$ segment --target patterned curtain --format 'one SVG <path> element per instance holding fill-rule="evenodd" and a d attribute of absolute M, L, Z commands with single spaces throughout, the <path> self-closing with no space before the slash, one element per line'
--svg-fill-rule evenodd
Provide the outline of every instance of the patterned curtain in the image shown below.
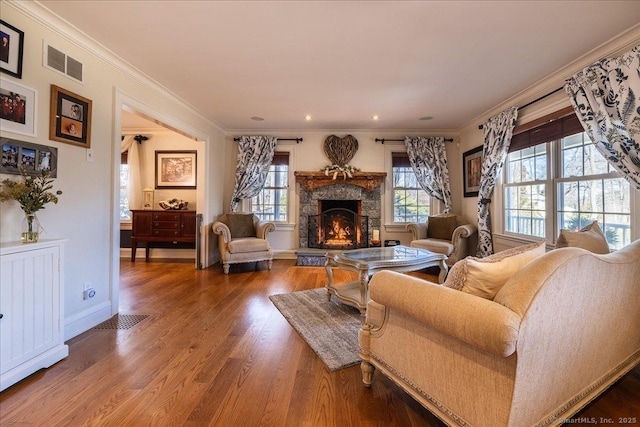
<path fill-rule="evenodd" d="M 478 256 L 483 257 L 493 254 L 493 248 L 491 227 L 490 208 L 491 196 L 495 187 L 496 181 L 502 170 L 509 148 L 518 112 L 516 107 L 511 107 L 495 117 L 491 118 L 483 125 L 484 131 L 484 143 L 478 206 Z"/>
<path fill-rule="evenodd" d="M 625 177 L 635 188 L 640 189 L 640 111 L 640 45 L 618 58 L 603 59 L 579 72 L 565 82 L 565 88 L 577 115 L 586 132 L 597 148 L 613 167 Z"/>
<path fill-rule="evenodd" d="M 444 210 L 447 214 L 452 211 L 449 177 L 445 147 L 445 142 L 443 137 L 433 137 L 429 138 L 417 137 L 405 137 L 405 144 L 410 163 L 411 164 L 419 184 L 429 195 L 436 198 L 444 203 Z"/>
<path fill-rule="evenodd" d="M 126 135 L 121 142 L 121 153 L 128 152 L 127 157 L 127 163 L 129 166 L 129 181 L 127 187 L 129 205 L 129 209 L 142 209 L 142 188 L 140 170 L 140 166 L 138 150 L 138 144 L 133 135 Z"/>
<path fill-rule="evenodd" d="M 242 136 L 239 141 L 235 179 L 235 186 L 230 206 L 232 212 L 236 211 L 241 200 L 250 198 L 258 194 L 263 187 L 273 158 L 277 142 L 277 138 L 272 136 Z"/>

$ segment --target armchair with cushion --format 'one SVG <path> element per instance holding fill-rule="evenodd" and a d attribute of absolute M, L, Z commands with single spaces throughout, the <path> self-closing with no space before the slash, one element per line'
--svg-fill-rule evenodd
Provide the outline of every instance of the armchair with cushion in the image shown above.
<path fill-rule="evenodd" d="M 412 247 L 424 249 L 437 253 L 448 255 L 447 265 L 450 266 L 469 255 L 474 255 L 477 244 L 477 228 L 463 217 L 458 215 L 450 214 L 439 214 L 431 216 L 423 223 L 413 223 L 407 224 L 406 229 L 412 232 L 413 236 L 410 246 Z"/>
<path fill-rule="evenodd" d="M 229 213 L 221 216 L 213 225 L 212 228 L 213 232 L 219 235 L 218 241 L 221 260 L 225 274 L 229 273 L 230 264 L 266 261 L 269 271 L 272 267 L 273 252 L 267 239 L 267 234 L 275 229 L 275 225 L 270 222 L 266 222 L 262 221 L 252 213 Z"/>

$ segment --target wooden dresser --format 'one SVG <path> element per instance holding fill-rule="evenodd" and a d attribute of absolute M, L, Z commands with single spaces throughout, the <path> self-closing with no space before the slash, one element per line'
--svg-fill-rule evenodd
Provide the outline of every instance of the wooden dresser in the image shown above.
<path fill-rule="evenodd" d="M 145 243 L 146 251 L 146 260 L 149 261 L 149 244 L 152 242 L 178 242 L 195 243 L 197 231 L 196 220 L 196 212 L 192 210 L 132 210 L 131 260 L 135 262 L 137 245 L 139 243 Z"/>

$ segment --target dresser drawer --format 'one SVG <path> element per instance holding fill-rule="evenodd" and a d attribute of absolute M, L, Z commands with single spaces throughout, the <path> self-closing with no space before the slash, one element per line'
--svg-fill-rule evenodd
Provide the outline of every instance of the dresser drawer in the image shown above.
<path fill-rule="evenodd" d="M 153 220 L 156 221 L 180 221 L 181 215 L 180 213 L 174 212 L 154 212 L 153 215 Z"/>
<path fill-rule="evenodd" d="M 163 230 L 169 230 L 180 229 L 181 227 L 181 222 L 179 221 L 154 221 L 153 224 L 153 229 L 156 230 L 156 229 Z"/>
<path fill-rule="evenodd" d="M 176 237 L 180 237 L 181 233 L 180 229 L 174 230 L 165 230 L 157 229 L 153 231 L 153 236 L 156 237 L 169 237 L 167 238 Z"/>

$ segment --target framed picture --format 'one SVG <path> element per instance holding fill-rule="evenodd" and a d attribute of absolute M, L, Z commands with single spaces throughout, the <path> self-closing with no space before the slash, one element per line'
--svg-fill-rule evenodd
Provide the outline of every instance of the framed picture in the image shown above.
<path fill-rule="evenodd" d="M 0 71 L 11 75 L 20 79 L 22 76 L 22 70 L 24 43 L 24 32 L 1 20 L 0 21 Z"/>
<path fill-rule="evenodd" d="M 0 79 L 0 128 L 5 131 L 36 137 L 36 131 L 37 91 L 22 85 L 4 79 Z"/>
<path fill-rule="evenodd" d="M 197 151 L 161 151 L 157 150 L 155 153 L 155 189 L 196 189 L 196 171 Z"/>
<path fill-rule="evenodd" d="M 481 177 L 483 146 L 480 146 L 463 153 L 463 171 L 464 193 L 464 197 L 478 197 L 479 192 Z"/>
<path fill-rule="evenodd" d="M 6 138 L 0 138 L 0 147 L 2 154 L 2 159 L 0 165 L 0 173 L 20 175 L 22 170 L 31 175 L 36 175 L 45 170 L 49 171 L 52 178 L 57 178 L 57 148 Z"/>
<path fill-rule="evenodd" d="M 63 142 L 87 148 L 90 148 L 92 104 L 92 101 L 55 85 L 51 85 L 51 97 L 50 120 L 49 139 L 56 141 Z"/>

